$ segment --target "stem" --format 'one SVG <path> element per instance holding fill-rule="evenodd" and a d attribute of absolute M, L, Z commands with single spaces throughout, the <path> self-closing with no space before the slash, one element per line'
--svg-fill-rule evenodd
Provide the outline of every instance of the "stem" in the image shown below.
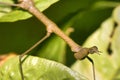
<path fill-rule="evenodd" d="M 46 26 L 47 32 L 52 33 L 54 33 L 59 36 L 65 41 L 66 41 L 66 42 L 70 47 L 73 52 L 78 52 L 81 48 L 81 46 L 80 46 L 76 43 L 70 38 L 65 34 L 64 34 L 62 30 L 60 30 L 56 24 L 51 20 L 48 18 L 34 6 L 34 4 L 32 0 L 21 0 L 24 1 L 20 3 L 19 6 L 20 7 L 27 10 L 36 17 L 39 19 L 37 20 L 39 20 Z"/>
<path fill-rule="evenodd" d="M 50 36 L 50 33 L 47 33 L 45 36 L 36 43 L 31 47 L 23 53 L 21 54 L 21 58 L 22 57 L 31 51 L 41 43 Z"/>
<path fill-rule="evenodd" d="M 93 68 L 93 72 L 94 80 L 95 80 L 95 75 L 94 64 L 93 60 L 89 57 L 87 56 L 90 52 L 91 54 L 93 53 L 100 52 L 96 46 L 94 46 L 90 48 L 83 48 L 79 45 L 76 43 L 70 38 L 65 34 L 64 34 L 62 30 L 60 29 L 59 28 L 53 21 L 48 18 L 34 6 L 33 0 L 18 0 L 21 2 L 18 4 L 7 4 L 9 3 L 0 2 L 0 4 L 4 4 L 8 6 L 14 6 L 21 7 L 23 9 L 28 11 L 32 14 L 46 26 L 46 29 L 48 34 L 39 41 L 37 43 L 27 50 L 21 55 L 20 55 L 19 59 L 20 63 L 20 70 L 22 78 L 22 80 L 24 80 L 24 77 L 22 68 L 22 64 L 21 59 L 24 55 L 28 53 L 42 42 L 49 37 L 51 33 L 54 33 L 60 37 L 65 41 L 66 41 L 66 42 L 70 47 L 73 52 L 75 52 L 75 57 L 80 60 L 85 58 L 86 56 L 87 58 L 92 64 Z"/>
<path fill-rule="evenodd" d="M 19 58 L 19 63 L 20 61 L 19 66 L 20 64 L 19 68 L 20 68 L 21 79 L 24 80 L 24 77 L 22 65 L 22 57 L 24 56 L 20 55 Z"/>
<path fill-rule="evenodd" d="M 41 12 L 34 6 L 34 4 L 33 0 L 19 0 L 20 3 L 18 4 L 14 4 L 2 2 L 0 2 L 0 4 L 8 6 L 14 6 L 21 7 L 23 9 L 27 10 L 32 14 L 46 26 L 46 29 L 48 33 L 54 33 L 63 39 L 70 47 L 72 51 L 73 52 L 77 52 L 81 50 L 79 49 L 83 48 L 75 42 L 64 33 L 56 24 Z M 30 51 L 26 51 L 26 53 L 28 52 Z"/>

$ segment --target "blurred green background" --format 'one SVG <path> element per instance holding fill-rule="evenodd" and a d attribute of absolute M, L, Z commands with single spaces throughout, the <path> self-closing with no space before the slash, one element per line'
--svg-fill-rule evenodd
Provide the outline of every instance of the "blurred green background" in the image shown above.
<path fill-rule="evenodd" d="M 67 29 L 71 27 L 74 28 L 74 32 L 70 33 L 69 36 L 76 42 L 81 45 L 85 44 L 86 39 L 95 31 L 99 28 L 100 28 L 101 24 L 107 19 L 112 16 L 113 10 L 116 7 L 120 4 L 120 0 L 61 0 L 59 1 L 48 8 L 43 12 L 43 13 L 56 23 L 65 33 Z M 21 20 L 14 22 L 0 22 L 0 54 L 7 54 L 10 52 L 15 52 L 19 54 L 23 53 L 26 50 L 34 44 L 44 36 L 46 32 L 45 27 L 41 22 L 39 22 L 34 16 L 30 18 L 25 20 Z M 63 40 L 56 36 L 57 35 L 52 34 L 51 36 L 36 48 L 31 52 L 31 55 L 34 55 L 57 61 L 63 63 L 68 66 L 70 66 L 76 61 L 74 57 L 73 58 L 73 54 L 70 49 Z M 102 52 L 107 51 L 107 48 L 110 41 L 106 39 L 107 40 L 103 40 L 103 42 L 105 41 L 108 42 L 108 43 L 104 43 L 105 45 L 102 46 L 107 46 Z M 93 37 L 92 44 L 95 41 Z M 88 41 L 88 43 L 92 43 L 91 42 Z M 106 33 L 102 34 L 105 35 L 106 35 Z M 113 20 L 113 24 L 115 23 Z M 96 45 L 98 44 L 94 44 L 92 45 Z M 109 29 L 109 28 L 110 27 L 106 28 Z"/>
<path fill-rule="evenodd" d="M 52 20 L 56 23 L 57 23 L 60 28 L 64 28 L 66 26 L 75 28 L 74 29 L 74 31 L 70 36 L 74 41 L 81 45 L 83 44 L 87 37 L 99 27 L 102 21 L 111 16 L 112 10 L 112 9 L 119 4 L 116 3 L 120 1 L 118 0 L 80 0 L 60 0 L 60 1 L 54 4 L 50 7 L 44 11 L 44 15 L 45 14 Z M 35 17 L 31 17 L 31 18 L 14 22 L 1 22 L 0 25 L 0 54 L 6 54 L 10 52 L 15 52 L 19 54 L 20 54 L 23 52 L 35 43 L 45 35 L 45 29 L 43 24 L 38 21 Z M 72 54 L 68 47 L 68 52 L 67 58 L 71 60 Z M 32 54 L 36 53 L 36 50 L 37 52 L 39 48 L 35 48 L 37 49 L 33 51 Z M 53 46 L 56 45 L 58 44 L 53 44 Z M 69 56 L 70 54 L 71 56 L 71 57 Z M 44 42 L 43 45 L 44 47 Z M 48 39 L 47 41 L 49 41 Z M 114 2 L 111 2 L 112 1 Z M 45 42 L 46 44 L 46 41 Z"/>

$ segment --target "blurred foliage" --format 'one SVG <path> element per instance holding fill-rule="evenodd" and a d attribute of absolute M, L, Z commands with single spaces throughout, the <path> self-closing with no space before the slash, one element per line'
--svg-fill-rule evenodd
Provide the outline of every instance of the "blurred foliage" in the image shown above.
<path fill-rule="evenodd" d="M 22 10 L 17 8 L 17 10 L 15 7 L 15 9 L 11 7 L 6 6 L 5 4 L 1 4 L 1 11 L 0 9 L 1 13 L 0 18 L 0 22 L 12 22 L 20 20 L 23 20 L 31 17 L 32 15 L 26 11 Z M 47 8 L 52 4 L 58 1 L 59 0 L 34 0 L 34 2 L 37 8 L 41 11 L 45 10 Z M 9 3 L 13 3 L 16 1 L 10 0 L 4 1 L 0 0 L 0 1 Z M 11 1 L 13 2 L 10 2 Z"/>
<path fill-rule="evenodd" d="M 62 64 L 52 61 L 41 58 L 30 56 L 26 58 L 22 66 L 23 66 L 24 74 L 25 80 L 89 80 L 76 72 L 68 68 Z M 21 80 L 21 76 L 19 70 L 19 64 L 18 55 L 17 57 L 13 57 L 13 58 L 8 60 L 0 69 L 0 80 Z M 13 67 L 14 64 L 14 69 Z"/>
<path fill-rule="evenodd" d="M 120 11 L 120 6 L 118 6 L 118 7 L 114 9 L 113 14 L 113 15 L 102 23 L 100 28 L 93 33 L 86 41 L 84 44 L 84 48 L 85 46 L 89 47 L 87 46 L 92 46 L 97 45 L 100 50 L 102 51 L 101 55 L 90 55 L 91 58 L 94 59 L 96 72 L 96 76 L 97 80 L 119 80 L 120 78 L 120 62 L 119 58 L 120 54 L 120 44 L 119 46 L 120 40 L 120 13 L 119 15 Z M 77 71 L 80 71 L 80 74 L 82 70 L 82 74 L 87 75 L 87 77 L 92 78 L 92 77 L 88 75 L 92 74 L 92 71 L 88 68 L 92 68 L 89 66 L 85 66 L 90 64 L 88 62 L 86 59 L 85 61 L 81 62 L 78 61 L 71 67 Z"/>
<path fill-rule="evenodd" d="M 61 0 L 49 7 L 49 6 L 43 9 L 47 9 L 43 12 L 46 15 L 57 24 L 58 24 L 59 27 L 65 31 L 70 27 L 74 27 L 74 31 L 70 36 L 74 41 L 81 45 L 84 44 L 85 47 L 88 47 L 94 45 L 98 46 L 99 48 L 102 52 L 100 56 L 99 55 L 95 55 L 89 56 L 94 59 L 96 71 L 97 71 L 96 75 L 98 80 L 115 80 L 120 79 L 119 76 L 119 62 L 118 55 L 120 51 L 119 46 L 120 39 L 119 30 L 119 12 L 117 12 L 113 11 L 115 16 L 111 16 L 114 8 L 118 6 L 120 2 L 119 0 Z M 4 54 L 10 52 L 15 52 L 20 54 L 26 50 L 27 49 L 44 36 L 46 31 L 45 30 L 44 25 L 40 22 L 34 17 L 28 18 L 30 17 L 24 17 L 24 13 L 21 18 L 18 14 L 14 15 L 10 17 L 12 18 L 14 16 L 14 18 L 19 21 L 12 20 L 8 22 L 4 17 L 6 14 L 0 13 L 0 16 L 2 15 L 3 17 L 0 17 L 0 25 L 0 54 Z M 73 54 L 62 39 L 58 38 L 56 35 L 52 35 L 51 37 L 46 40 L 30 53 L 33 55 L 37 55 L 35 56 L 43 57 L 63 63 L 68 66 L 71 66 L 75 61 Z M 92 73 L 90 64 L 87 60 L 79 62 L 78 60 L 72 67 L 74 69 L 85 75 L 91 79 Z M 12 8 L 6 9 L 4 9 L 9 7 L 0 7 L 0 11 L 3 9 L 9 11 L 6 13 L 12 12 Z M 17 8 L 13 8 L 13 11 L 18 9 Z M 117 25 L 116 29 L 114 27 Z M 5 0 L 8 1 L 12 1 L 10 0 Z M 3 22 L 3 20 L 6 20 L 6 21 Z M 20 19 L 16 18 L 19 17 Z M 112 47 L 112 52 L 111 50 Z"/>

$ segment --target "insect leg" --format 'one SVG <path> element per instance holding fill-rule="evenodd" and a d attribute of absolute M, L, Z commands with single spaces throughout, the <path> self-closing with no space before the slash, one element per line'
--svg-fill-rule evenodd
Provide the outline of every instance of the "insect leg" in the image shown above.
<path fill-rule="evenodd" d="M 22 64 L 24 60 L 22 60 L 22 57 L 27 54 L 31 51 L 41 43 L 50 36 L 51 33 L 48 32 L 45 36 L 36 43 L 31 47 L 22 54 L 19 56 L 19 60 L 20 64 L 19 62 L 20 68 L 21 79 L 24 80 L 24 76 L 23 71 Z"/>
<path fill-rule="evenodd" d="M 94 62 L 89 56 L 85 57 L 92 63 L 93 72 L 93 76 L 94 80 L 96 80 L 95 73 L 95 69 Z"/>

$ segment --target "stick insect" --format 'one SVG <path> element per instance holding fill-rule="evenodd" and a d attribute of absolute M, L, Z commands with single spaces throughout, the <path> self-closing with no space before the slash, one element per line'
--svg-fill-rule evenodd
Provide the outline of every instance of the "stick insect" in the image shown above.
<path fill-rule="evenodd" d="M 22 67 L 23 59 L 22 61 L 23 56 L 27 54 L 31 51 L 41 43 L 45 40 L 53 33 L 54 33 L 58 36 L 62 38 L 69 46 L 71 49 L 71 51 L 75 53 L 74 56 L 76 59 L 81 60 L 85 59 L 86 58 L 92 63 L 93 69 L 93 74 L 94 80 L 95 80 L 95 74 L 94 63 L 92 59 L 87 55 L 89 54 L 98 53 L 100 52 L 96 46 L 95 46 L 88 48 L 84 48 L 79 45 L 76 43 L 70 38 L 65 34 L 64 34 L 62 30 L 60 29 L 59 28 L 56 24 L 47 17 L 40 11 L 35 7 L 33 0 L 18 0 L 18 4 L 12 4 L 8 3 L 0 2 L 0 4 L 8 6 L 13 6 L 21 8 L 27 11 L 33 15 L 34 16 L 45 25 L 47 33 L 44 37 L 31 47 L 19 56 L 20 67 L 21 79 L 24 80 L 23 68 Z"/>

